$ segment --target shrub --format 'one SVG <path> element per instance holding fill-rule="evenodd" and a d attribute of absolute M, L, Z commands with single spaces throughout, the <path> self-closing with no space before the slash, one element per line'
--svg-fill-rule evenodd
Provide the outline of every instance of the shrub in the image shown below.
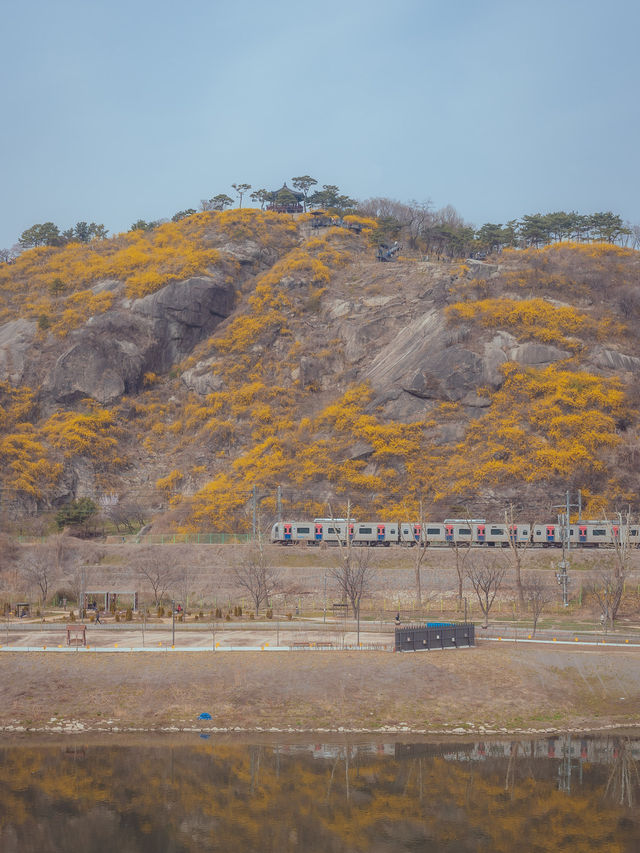
<path fill-rule="evenodd" d="M 159 605 L 157 608 L 157 616 L 160 618 L 164 617 L 165 613 L 165 609 L 163 606 Z"/>
<path fill-rule="evenodd" d="M 75 622 L 76 620 L 76 616 L 73 610 L 71 610 L 69 614 L 69 621 L 71 622 Z"/>
<path fill-rule="evenodd" d="M 133 612 L 131 606 L 126 609 L 125 617 L 125 621 L 129 622 L 132 621 L 133 617 Z"/>
<path fill-rule="evenodd" d="M 273 611 L 272 609 L 268 609 L 266 612 L 266 618 L 270 620 L 273 619 Z"/>

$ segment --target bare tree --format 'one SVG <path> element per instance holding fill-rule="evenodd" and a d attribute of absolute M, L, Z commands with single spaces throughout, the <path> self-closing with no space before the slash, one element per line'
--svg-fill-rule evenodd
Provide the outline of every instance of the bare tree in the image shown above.
<path fill-rule="evenodd" d="M 136 554 L 134 565 L 142 579 L 148 583 L 152 590 L 154 601 L 154 606 L 158 607 L 164 599 L 175 577 L 174 566 L 175 556 L 170 553 L 172 546 L 158 546 L 140 549 Z"/>
<path fill-rule="evenodd" d="M 48 599 L 50 586 L 56 580 L 57 574 L 55 563 L 51 560 L 51 549 L 45 544 L 40 544 L 32 547 L 24 554 L 22 565 L 22 573 L 29 587 L 37 589 L 41 607 L 44 607 Z"/>
<path fill-rule="evenodd" d="M 625 520 L 620 513 L 616 523 L 607 521 L 610 537 L 614 547 L 613 554 L 613 559 L 609 558 L 603 568 L 591 581 L 587 586 L 587 590 L 597 601 L 601 611 L 601 620 L 605 631 L 609 628 L 613 629 L 623 597 L 631 552 L 630 539 L 631 515 L 628 510 Z"/>
<path fill-rule="evenodd" d="M 357 642 L 360 643 L 360 608 L 362 601 L 371 591 L 373 584 L 374 572 L 369 563 L 370 552 L 368 548 L 354 548 L 351 533 L 351 501 L 347 501 L 347 516 L 344 522 L 337 522 L 329 503 L 329 509 L 338 544 L 340 555 L 340 565 L 330 571 L 330 575 L 335 581 L 344 600 L 348 601 L 358 624 L 357 635 Z M 345 534 L 343 542 L 340 530 L 340 524 L 345 524 Z"/>
<path fill-rule="evenodd" d="M 517 538 L 517 526 L 514 522 L 513 504 L 511 504 L 508 511 L 505 511 L 504 518 L 508 539 L 511 562 L 515 572 L 516 586 L 518 597 L 518 603 L 520 610 L 524 609 L 525 600 L 522 581 L 522 565 L 524 552 L 526 551 L 527 542 L 518 543 Z"/>
<path fill-rule="evenodd" d="M 18 580 L 17 573 L 17 569 L 19 562 L 19 548 L 17 542 L 12 538 L 5 534 L 0 534 L 0 589 L 6 592 L 9 598 L 14 589 Z"/>
<path fill-rule="evenodd" d="M 341 561 L 341 566 L 330 570 L 330 574 L 335 580 L 342 595 L 350 604 L 355 619 L 359 619 L 362 600 L 372 591 L 373 571 L 369 564 L 370 550 L 365 548 L 351 549 L 350 559 Z"/>
<path fill-rule="evenodd" d="M 351 523 L 351 504 L 348 500 L 345 527 L 345 541 L 343 542 L 339 527 L 340 523 L 334 520 L 333 513 L 329 505 L 334 530 L 336 530 L 340 557 L 340 563 L 338 567 L 331 570 L 330 574 L 336 582 L 342 596 L 351 606 L 354 616 L 357 621 L 357 640 L 359 644 L 360 626 L 360 612 L 362 600 L 372 591 L 374 572 L 369 564 L 370 552 L 368 548 L 354 548 L 350 533 Z"/>
<path fill-rule="evenodd" d="M 458 610 L 462 609 L 463 597 L 463 586 L 464 580 L 468 573 L 465 568 L 466 562 L 471 550 L 470 543 L 463 543 L 455 541 L 453 545 L 455 557 L 455 566 L 458 582 L 457 596 L 458 602 Z"/>
<path fill-rule="evenodd" d="M 118 531 L 124 530 L 129 533 L 134 533 L 143 526 L 148 515 L 140 504 L 134 499 L 119 501 L 112 505 L 107 506 L 104 511 L 105 517 L 112 521 Z"/>
<path fill-rule="evenodd" d="M 55 543 L 57 548 L 64 549 L 60 553 L 64 554 L 64 563 L 66 570 L 65 580 L 69 585 L 76 601 L 81 615 L 83 611 L 83 594 L 86 592 L 90 569 L 98 565 L 104 555 L 104 550 L 87 543 L 80 543 L 69 537 L 60 537 L 68 541 Z"/>
<path fill-rule="evenodd" d="M 487 629 L 489 614 L 502 583 L 506 572 L 506 567 L 499 564 L 495 559 L 489 560 L 478 559 L 471 563 L 467 571 L 467 575 L 477 596 L 484 618 L 482 627 Z"/>
<path fill-rule="evenodd" d="M 262 536 L 259 531 L 258 536 L 244 560 L 234 569 L 233 573 L 237 586 L 248 593 L 254 607 L 256 618 L 259 614 L 260 607 L 266 603 L 268 607 L 271 596 L 278 591 L 280 581 L 279 574 L 269 566 L 266 554 L 264 549 Z"/>
<path fill-rule="evenodd" d="M 193 592 L 194 582 L 194 573 L 192 563 L 183 562 L 180 566 L 176 567 L 172 580 L 173 597 L 182 602 L 185 610 L 189 608 L 189 600 Z"/>
<path fill-rule="evenodd" d="M 610 536 L 614 546 L 614 561 L 613 572 L 616 579 L 622 579 L 623 583 L 627 575 L 630 555 L 631 551 L 630 542 L 631 513 L 629 508 L 623 524 L 623 519 L 622 514 L 618 514 L 617 524 L 608 522 L 610 530 Z"/>
<path fill-rule="evenodd" d="M 414 561 L 414 575 L 416 598 L 416 606 L 419 610 L 422 606 L 422 594 L 421 569 L 426 553 L 428 544 L 426 534 L 426 528 L 427 520 L 422 499 L 419 504 L 419 514 L 417 526 L 419 531 L 419 534 L 415 542 Z"/>
<path fill-rule="evenodd" d="M 539 619 L 546 606 L 553 600 L 553 592 L 551 588 L 544 583 L 544 581 L 540 575 L 531 575 L 522 586 L 524 599 L 532 616 L 533 624 L 533 635 L 535 636 Z"/>
<path fill-rule="evenodd" d="M 585 586 L 586 591 L 594 597 L 598 604 L 601 612 L 601 622 L 605 631 L 609 628 L 613 629 L 614 624 L 621 603 L 624 590 L 624 576 L 617 576 L 614 570 L 609 569 L 602 571 Z"/>
<path fill-rule="evenodd" d="M 614 739 L 615 748 L 613 752 L 613 759 L 610 773 L 605 790 L 605 797 L 609 798 L 621 806 L 634 807 L 635 803 L 635 793 L 640 783 L 640 777 L 637 764 L 633 754 L 632 744 L 628 738 Z"/>

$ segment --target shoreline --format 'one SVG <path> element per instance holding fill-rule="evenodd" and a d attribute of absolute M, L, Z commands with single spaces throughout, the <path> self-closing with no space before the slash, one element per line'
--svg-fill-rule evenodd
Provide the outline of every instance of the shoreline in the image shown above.
<path fill-rule="evenodd" d="M 566 727 L 537 729 L 504 729 L 494 730 L 482 729 L 443 729 L 437 730 L 385 727 L 378 729 L 319 728 L 315 729 L 277 727 L 263 728 L 170 726 L 154 728 L 128 727 L 83 727 L 77 725 L 27 728 L 9 725 L 0 727 L 0 747 L 6 735 L 18 735 L 30 740 L 35 735 L 49 735 L 70 737 L 79 736 L 95 736 L 99 738 L 106 735 L 126 736 L 134 735 L 149 736 L 211 735 L 234 739 L 249 736 L 270 739 L 282 735 L 301 737 L 316 735 L 328 736 L 332 740 L 354 737 L 378 740 L 388 736 L 404 739 L 413 738 L 441 740 L 479 738 L 498 739 L 505 736 L 530 737 L 536 739 L 549 736 L 574 735 L 596 736 L 607 734 L 622 736 L 640 729 L 640 722 L 621 725 L 615 723 L 602 725 L 598 727 Z"/>

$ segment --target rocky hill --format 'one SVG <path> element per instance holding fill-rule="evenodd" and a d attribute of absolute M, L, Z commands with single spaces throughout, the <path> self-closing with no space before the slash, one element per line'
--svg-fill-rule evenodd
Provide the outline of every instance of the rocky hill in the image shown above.
<path fill-rule="evenodd" d="M 354 215 L 338 222 L 250 210 L 200 213 L 179 221 L 93 243 L 31 249 L 0 270 L 0 473 L 5 522 L 42 515 L 80 496 L 138 506 L 158 530 L 241 530 L 251 526 L 254 499 L 265 522 L 276 514 L 278 494 L 287 515 L 341 514 L 348 499 L 357 515 L 414 516 L 420 503 L 438 515 L 500 513 L 511 502 L 517 512 L 546 511 L 569 490 L 581 489 L 591 515 L 638 503 L 638 396 L 635 379 L 639 371 L 640 253 L 608 243 L 556 243 L 542 249 L 506 250 L 486 261 L 435 261 L 410 252 L 389 263 L 379 263 L 369 235 L 377 223 Z"/>

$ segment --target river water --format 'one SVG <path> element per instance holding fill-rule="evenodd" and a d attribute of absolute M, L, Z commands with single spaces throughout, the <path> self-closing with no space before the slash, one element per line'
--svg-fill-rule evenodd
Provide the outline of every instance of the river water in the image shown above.
<path fill-rule="evenodd" d="M 159 737 L 108 744 L 67 739 L 0 747 L 0 850 L 4 853 L 135 853 L 192 853 L 204 851 L 329 852 L 349 851 L 449 853 L 511 853 L 515 851 L 604 851 L 614 853 L 640 850 L 640 741 L 623 735 L 450 742 L 343 741 L 249 742 L 195 735 L 177 740 Z"/>

